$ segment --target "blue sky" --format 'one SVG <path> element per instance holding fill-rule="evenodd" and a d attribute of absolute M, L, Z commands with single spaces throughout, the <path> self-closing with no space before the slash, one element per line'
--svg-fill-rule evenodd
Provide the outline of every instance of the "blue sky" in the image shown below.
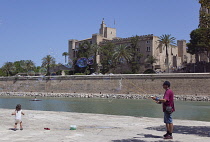
<path fill-rule="evenodd" d="M 79 40 L 91 37 L 93 33 L 98 33 L 99 28 L 103 17 L 107 26 L 117 28 L 117 37 L 130 37 L 136 35 L 140 35 L 153 34 L 160 37 L 163 34 L 170 34 L 177 39 L 182 39 L 189 40 L 189 36 L 190 32 L 198 27 L 199 15 L 199 10 L 200 6 L 197 0 L 0 0 L 0 67 L 7 61 L 12 62 L 22 60 L 31 60 L 35 62 L 36 66 L 41 66 L 42 58 L 49 54 L 55 57 L 57 62 L 64 62 L 64 58 L 61 53 L 68 51 L 68 39 L 77 39 Z"/>

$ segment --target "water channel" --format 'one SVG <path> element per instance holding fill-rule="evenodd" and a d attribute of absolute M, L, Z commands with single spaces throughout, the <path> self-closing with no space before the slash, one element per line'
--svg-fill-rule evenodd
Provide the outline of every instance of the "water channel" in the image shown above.
<path fill-rule="evenodd" d="M 77 112 L 82 113 L 96 113 L 100 114 L 119 115 L 131 116 L 140 117 L 147 117 L 162 118 L 163 116 L 161 105 L 154 103 L 151 99 L 143 100 L 132 100 L 116 99 L 112 100 L 106 99 L 99 99 L 93 98 L 89 99 L 81 98 L 43 98 L 41 97 L 36 99 L 40 99 L 43 101 L 28 101 L 35 98 L 27 97 L 0 97 L 0 108 L 15 109 L 16 104 L 21 104 L 23 110 L 32 110 L 55 111 Z M 173 113 L 173 118 L 178 119 L 196 120 L 203 121 L 210 121 L 210 102 L 195 102 L 175 101 L 176 112 Z"/>

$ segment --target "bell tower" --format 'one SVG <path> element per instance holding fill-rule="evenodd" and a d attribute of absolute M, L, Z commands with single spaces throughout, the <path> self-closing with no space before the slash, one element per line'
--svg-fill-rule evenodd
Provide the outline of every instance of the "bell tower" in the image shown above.
<path fill-rule="evenodd" d="M 99 28 L 99 32 L 104 38 L 105 36 L 105 29 L 106 25 L 104 21 L 104 18 L 103 18 L 100 29 Z"/>
<path fill-rule="evenodd" d="M 106 25 L 104 21 L 104 17 L 103 19 L 99 30 L 99 34 L 103 37 L 108 39 L 111 40 L 116 37 L 116 29 L 114 28 L 106 27 Z"/>

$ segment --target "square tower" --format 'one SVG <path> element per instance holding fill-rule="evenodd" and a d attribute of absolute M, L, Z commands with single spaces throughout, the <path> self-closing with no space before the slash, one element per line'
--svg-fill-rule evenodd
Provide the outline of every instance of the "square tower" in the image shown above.
<path fill-rule="evenodd" d="M 105 25 L 104 20 L 103 18 L 101 26 L 99 30 L 100 35 L 104 36 L 103 37 L 111 40 L 116 37 L 116 28 L 114 28 L 106 27 L 106 23 Z"/>

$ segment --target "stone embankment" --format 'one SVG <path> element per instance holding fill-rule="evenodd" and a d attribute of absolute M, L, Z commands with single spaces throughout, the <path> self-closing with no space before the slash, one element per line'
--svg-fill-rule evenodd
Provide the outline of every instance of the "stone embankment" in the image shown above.
<path fill-rule="evenodd" d="M 37 92 L 0 92 L 0 96 L 5 96 L 16 97 L 20 96 L 25 97 L 36 97 L 34 96 L 41 97 L 61 97 L 66 98 L 64 97 L 73 98 L 101 98 L 118 99 L 147 99 L 152 96 L 158 97 L 161 98 L 164 96 L 161 94 L 148 95 L 146 94 L 142 95 L 136 94 L 111 94 L 93 93 L 55 93 Z M 176 100 L 187 101 L 210 101 L 210 96 L 206 96 L 190 95 L 175 95 L 174 99 Z"/>

